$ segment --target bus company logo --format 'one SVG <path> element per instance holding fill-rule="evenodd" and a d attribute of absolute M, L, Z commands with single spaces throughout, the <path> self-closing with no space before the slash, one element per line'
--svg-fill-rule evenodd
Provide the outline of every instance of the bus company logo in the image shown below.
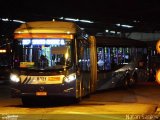
<path fill-rule="evenodd" d="M 160 55 L 160 40 L 158 40 L 157 44 L 156 42 L 156 47 L 157 53 L 159 53 Z"/>
<path fill-rule="evenodd" d="M 42 86 L 39 88 L 39 91 L 44 91 L 45 88 Z"/>

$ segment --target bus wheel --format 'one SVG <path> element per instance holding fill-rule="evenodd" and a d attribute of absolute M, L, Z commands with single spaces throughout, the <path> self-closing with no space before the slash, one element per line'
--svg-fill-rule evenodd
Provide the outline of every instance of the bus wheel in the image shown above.
<path fill-rule="evenodd" d="M 131 78 L 129 76 L 125 76 L 127 77 L 124 79 L 124 85 L 123 85 L 126 90 L 129 86 L 130 82 L 129 80 Z"/>
<path fill-rule="evenodd" d="M 133 76 L 129 79 L 129 87 L 134 87 L 136 85 L 138 77 L 136 72 L 135 74 L 134 72 Z"/>
<path fill-rule="evenodd" d="M 138 74 L 136 73 L 134 73 L 133 78 L 134 82 L 134 86 L 137 82 L 138 80 Z"/>

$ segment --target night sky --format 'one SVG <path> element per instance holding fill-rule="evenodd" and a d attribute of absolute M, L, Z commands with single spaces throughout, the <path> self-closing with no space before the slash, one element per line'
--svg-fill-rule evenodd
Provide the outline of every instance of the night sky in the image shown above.
<path fill-rule="evenodd" d="M 141 32 L 155 32 L 160 31 L 160 1 L 158 0 L 0 0 L 0 18 L 5 18 L 22 20 L 27 22 L 28 21 L 33 21 L 50 20 L 62 17 L 73 18 L 85 20 L 89 20 L 94 21 L 94 24 L 84 24 L 78 23 L 79 25 L 89 31 L 86 32 L 92 33 L 94 34 L 100 32 L 104 32 L 106 28 L 107 29 L 121 31 L 131 30 L 128 32 L 134 32 L 132 31 Z M 115 28 L 115 24 L 117 24 L 117 23 L 133 25 L 134 27 L 133 29 L 129 29 Z M 1 25 L 1 27 L 5 28 L 7 27 L 5 27 Z M 9 30 L 4 30 L 7 31 Z"/>
<path fill-rule="evenodd" d="M 0 16 L 6 16 L 24 19 L 27 20 L 35 20 L 39 18 L 46 19 L 54 17 L 58 17 L 62 16 L 67 17 L 71 17 L 83 19 L 88 19 L 101 21 L 106 22 L 118 20 L 128 20 L 132 19 L 148 21 L 160 21 L 160 11 L 159 4 L 160 2 L 157 0 L 1 0 L 0 3 L 1 7 L 0 8 Z"/>

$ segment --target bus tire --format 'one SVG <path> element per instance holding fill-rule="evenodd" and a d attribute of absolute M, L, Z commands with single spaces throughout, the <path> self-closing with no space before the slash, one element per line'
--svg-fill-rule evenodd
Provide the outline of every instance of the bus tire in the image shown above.
<path fill-rule="evenodd" d="M 133 87 L 137 84 L 138 78 L 138 77 L 137 73 L 134 73 L 132 77 L 130 79 L 130 85 L 128 86 Z"/>
<path fill-rule="evenodd" d="M 129 87 L 130 81 L 130 77 L 131 76 L 127 75 L 126 76 L 124 79 L 124 84 L 123 85 L 124 89 L 127 89 Z"/>
<path fill-rule="evenodd" d="M 134 84 L 135 85 L 138 81 L 138 74 L 136 73 L 135 72 L 133 76 Z"/>
<path fill-rule="evenodd" d="M 126 79 L 124 82 L 124 88 L 128 88 L 129 84 L 129 81 Z"/>

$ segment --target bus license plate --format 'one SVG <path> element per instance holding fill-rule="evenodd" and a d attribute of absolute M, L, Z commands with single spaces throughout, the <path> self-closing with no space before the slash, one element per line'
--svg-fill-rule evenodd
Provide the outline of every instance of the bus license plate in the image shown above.
<path fill-rule="evenodd" d="M 42 77 L 37 77 L 37 80 L 40 81 L 46 81 L 47 79 L 47 77 L 46 77 L 40 76 Z"/>
<path fill-rule="evenodd" d="M 47 92 L 36 92 L 36 96 L 47 96 Z"/>

